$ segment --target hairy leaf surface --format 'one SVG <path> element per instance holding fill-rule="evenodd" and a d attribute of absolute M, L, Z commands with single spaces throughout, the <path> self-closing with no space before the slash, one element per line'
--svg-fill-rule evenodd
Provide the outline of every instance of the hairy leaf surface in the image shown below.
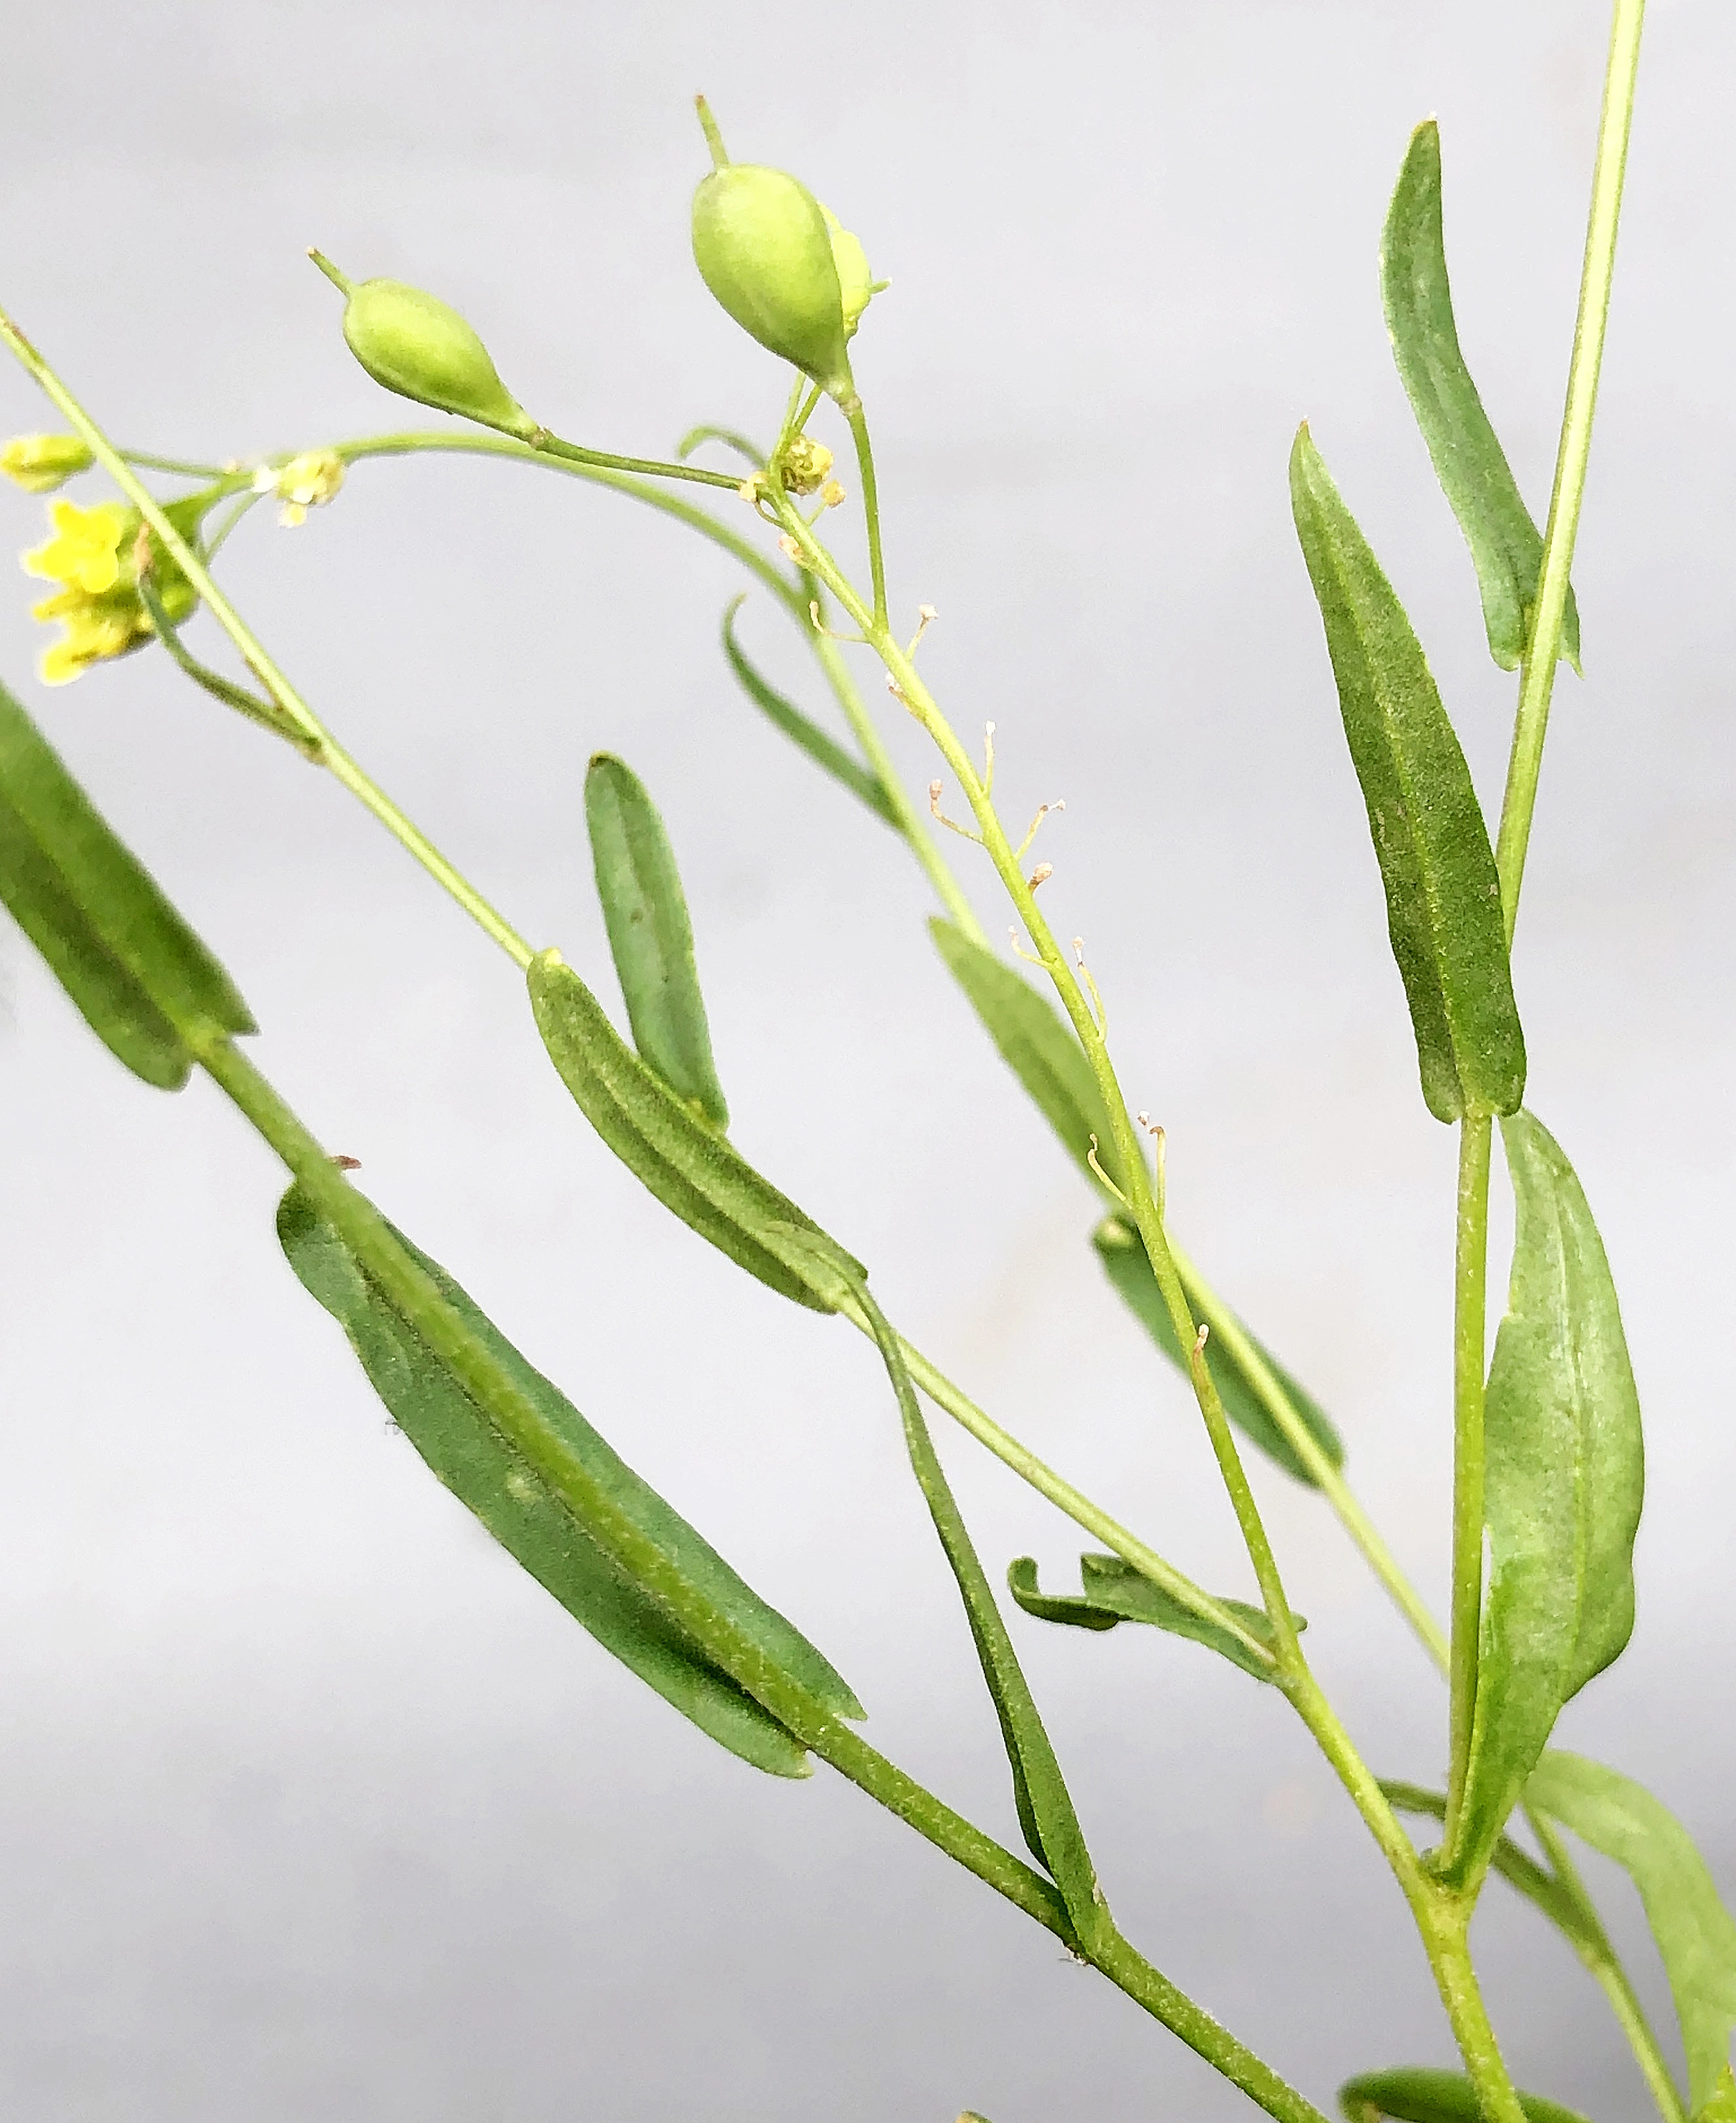
<path fill-rule="evenodd" d="M 1674 1998 L 1688 2064 L 1691 2110 L 1715 2116 L 1719 2099 L 1731 2100 L 1728 2087 L 1731 2032 L 1736 2026 L 1736 1926 L 1687 1830 L 1664 1806 L 1635 1780 L 1576 1754 L 1554 1750 L 1545 1754 L 1526 1787 L 1527 1801 L 1623 1867 L 1639 1891 Z"/>
<path fill-rule="evenodd" d="M 1295 523 L 1322 617 L 1348 743 L 1363 796 L 1385 891 L 1390 940 L 1408 998 L 1425 1103 L 1439 1120 L 1515 1111 L 1525 1084 L 1525 1046 L 1513 996 L 1494 858 L 1468 769 L 1414 630 L 1303 426 L 1290 458 Z"/>
<path fill-rule="evenodd" d="M 619 1037 L 589 989 L 551 949 L 534 958 L 527 975 L 536 1024 L 556 1068 L 592 1127 L 653 1194 L 683 1221 L 770 1287 L 814 1310 L 834 1312 L 866 1280 L 867 1272 L 689 1109 Z"/>
<path fill-rule="evenodd" d="M 663 820 L 640 781 L 621 760 L 600 752 L 590 761 L 584 786 L 585 810 L 598 895 L 635 1043 L 644 1062 L 677 1095 L 719 1129 L 728 1127 L 728 1108 L 716 1073 L 697 968 L 687 905 Z"/>
<path fill-rule="evenodd" d="M 96 810 L 21 705 L 0 685 L 0 897 L 91 1028 L 122 1062 L 145 1081 L 167 1090 L 181 1088 L 193 1066 L 193 1042 L 256 1030 L 253 1017 L 228 975 Z"/>
<path fill-rule="evenodd" d="M 1436 473 L 1467 542 L 1476 574 L 1490 654 L 1503 669 L 1516 668 L 1527 644 L 1542 560 L 1543 540 L 1520 492 L 1460 349 L 1443 237 L 1441 153 L 1438 124 L 1431 118 L 1414 133 L 1385 223 L 1381 255 L 1382 296 L 1396 361 Z M 1577 607 L 1570 589 L 1563 626 L 1562 653 L 1578 668 L 1579 639 Z"/>
<path fill-rule="evenodd" d="M 1584 1193 L 1558 1145 L 1532 1115 L 1523 1112 L 1502 1124 L 1518 1214 L 1508 1310 L 1498 1333 L 1485 1408 L 1485 1509 L 1491 1573 L 1484 1610 L 1476 1707 L 1460 1828 L 1447 1863 L 1458 1878 L 1480 1868 L 1523 1791 L 1564 1704 L 1625 1648 L 1635 1619 L 1632 1553 L 1643 1498 L 1644 1457 L 1638 1399 L 1608 1263 Z"/>
<path fill-rule="evenodd" d="M 785 1727 L 721 1670 L 658 1598 L 603 1548 L 579 1516 L 490 1419 L 490 1413 L 369 1276 L 359 1259 L 297 1187 L 281 1202 L 277 1227 L 286 1256 L 303 1286 L 340 1324 L 392 1418 L 438 1477 L 506 1549 L 598 1642 L 714 1739 L 755 1766 L 786 1776 L 808 1774 L 806 1752 Z M 393 1237 L 435 1286 L 446 1308 L 506 1371 L 579 1469 L 602 1490 L 673 1572 L 750 1638 L 759 1651 L 833 1716 L 861 1718 L 861 1706 L 834 1669 L 789 1623 L 756 1595 L 692 1527 L 626 1465 L 558 1390 L 527 1361 L 437 1263 L 394 1230 Z"/>

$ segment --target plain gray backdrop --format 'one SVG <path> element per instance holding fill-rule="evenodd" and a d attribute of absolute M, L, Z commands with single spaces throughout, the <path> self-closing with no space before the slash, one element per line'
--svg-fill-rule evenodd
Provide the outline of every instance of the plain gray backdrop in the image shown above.
<path fill-rule="evenodd" d="M 890 290 L 866 320 L 856 369 L 876 424 L 895 596 L 941 617 L 927 668 L 961 729 L 999 724 L 1002 790 L 1013 814 L 1064 796 L 1044 833 L 1063 934 L 1082 933 L 1125 1076 L 1167 1128 L 1177 1230 L 1335 1413 L 1351 1474 L 1438 1607 L 1444 1593 L 1452 1142 L 1428 1117 L 1321 635 L 1288 517 L 1284 461 L 1303 415 L 1409 603 L 1488 799 L 1500 788 L 1512 682 L 1489 664 L 1456 527 L 1431 480 L 1384 341 L 1375 274 L 1380 218 L 1411 126 L 1438 112 L 1465 345 L 1522 482 L 1541 509 L 1565 370 L 1606 34 L 1602 0 L 1222 0 L 856 7 L 94 1 L 7 11 L 0 297 L 116 434 L 131 445 L 219 457 L 423 422 L 349 359 L 333 293 L 302 255 L 406 278 L 457 302 L 519 396 L 564 433 L 598 447 L 659 454 L 703 419 L 765 431 L 784 382 L 694 274 L 687 202 L 703 172 L 690 97 L 706 90 L 734 152 L 799 171 L 862 237 Z M 826 1771 L 791 1786 L 713 1748 L 514 1570 L 393 1433 L 277 1251 L 270 1216 L 282 1175 L 209 1088 L 166 1099 L 101 1051 L 10 926 L 0 935 L 0 2111 L 31 2123 L 997 2123 L 1236 2116 L 1241 2098 L 1051 1940 Z M 574 482 L 513 466 L 428 459 L 368 467 L 292 535 L 260 510 L 225 555 L 225 574 L 267 642 L 335 730 L 505 911 L 612 992 L 582 832 L 584 766 L 620 751 L 664 810 L 694 907 L 717 1052 L 745 1151 L 869 1262 L 903 1329 L 1072 1477 L 1225 1590 L 1246 1571 L 1183 1385 L 1100 1285 L 1091 1202 L 950 986 L 924 931 L 923 882 L 891 835 L 819 778 L 734 691 L 716 647 L 728 561 L 646 512 Z M 992 1713 L 870 1352 L 838 1324 L 798 1314 L 674 1226 L 592 1137 L 547 1070 L 511 967 L 333 784 L 178 680 L 159 654 L 54 692 L 33 677 L 32 586 L 0 600 L 0 659 L 56 743 L 236 973 L 263 1027 L 260 1065 L 612 1441 L 826 1649 L 869 1705 L 875 1741 L 1008 1840 L 1016 1835 Z M 1565 1741 L 1654 1784 L 1736 1888 L 1729 1800 L 1734 17 L 1713 0 L 1654 0 L 1579 583 L 1586 678 L 1563 677 L 1518 947 L 1532 1102 L 1574 1158 L 1599 1214 L 1622 1294 L 1649 1423 L 1640 1623 L 1621 1666 L 1571 1707 Z M 1396 1891 L 1300 1727 L 1205 1652 L 1017 1627 L 1119 1916 L 1175 1979 L 1325 2103 L 1348 2073 L 1452 2045 Z M 1382 1773 L 1438 1779 L 1444 1703 L 1426 1663 L 1326 1514 L 1285 1477 L 1256 1472 L 1311 1651 Z M 1560 1941 L 1496 1886 L 1479 1919 L 1491 1999 L 1518 2075 L 1601 2122 L 1640 2118 L 1646 2099 L 1602 2005 Z M 1085 1544 L 957 1433 L 940 1435 L 987 1558 L 1034 1552 L 1058 1579 Z M 756 653 L 816 707 L 804 653 L 762 597 L 744 628 Z M 1636 1902 L 1593 1863 L 1667 2026 Z M 54 424 L 21 374 L 0 375 L 0 429 Z M 4 541 L 36 542 L 40 504 L 3 494 Z M 984 865 L 950 844 L 992 930 L 1003 926 Z M 886 728 L 914 785 L 933 769 L 889 703 Z"/>

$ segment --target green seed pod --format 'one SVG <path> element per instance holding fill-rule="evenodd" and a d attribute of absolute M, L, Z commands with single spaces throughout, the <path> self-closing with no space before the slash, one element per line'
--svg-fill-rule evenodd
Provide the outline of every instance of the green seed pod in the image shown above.
<path fill-rule="evenodd" d="M 722 307 L 760 344 L 798 367 L 836 398 L 854 396 L 846 343 L 855 321 L 848 312 L 833 236 L 833 219 L 795 176 L 766 166 L 730 163 L 702 97 L 698 105 L 716 166 L 697 189 L 692 211 L 692 249 L 701 275 Z M 856 304 L 856 316 L 866 299 L 866 292 Z"/>
<path fill-rule="evenodd" d="M 424 291 L 392 279 L 378 279 L 353 284 L 316 250 L 308 255 L 347 296 L 342 327 L 347 343 L 362 366 L 377 382 L 397 394 L 534 443 L 545 433 L 505 388 L 481 340 L 457 311 Z"/>
<path fill-rule="evenodd" d="M 706 284 L 726 312 L 763 346 L 797 366 L 834 396 L 850 388 L 842 294 L 823 211 L 806 189 L 787 173 L 758 166 L 733 164 L 709 174 L 695 194 L 692 222 L 692 253 Z"/>
<path fill-rule="evenodd" d="M 831 209 L 822 207 L 832 246 L 834 264 L 840 285 L 846 339 L 854 336 L 861 316 L 876 288 L 863 246 L 856 235 L 844 228 Z"/>

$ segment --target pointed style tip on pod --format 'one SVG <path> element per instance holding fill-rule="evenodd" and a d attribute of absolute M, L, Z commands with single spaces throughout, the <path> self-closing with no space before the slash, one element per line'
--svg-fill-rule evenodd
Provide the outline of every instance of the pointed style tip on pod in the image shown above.
<path fill-rule="evenodd" d="M 696 110 L 712 157 L 714 169 L 721 169 L 728 166 L 730 159 L 719 129 L 704 94 L 700 92 L 695 98 Z"/>
<path fill-rule="evenodd" d="M 846 402 L 855 396 L 847 346 L 875 288 L 861 242 L 794 176 L 767 166 L 730 162 L 715 122 L 702 96 L 697 108 L 713 155 L 714 168 L 697 189 L 692 211 L 692 251 L 702 279 L 721 307 L 759 343 L 801 369 L 833 396 Z"/>
<path fill-rule="evenodd" d="M 506 389 L 482 340 L 461 315 L 439 298 L 407 284 L 382 278 L 354 284 L 316 249 L 307 255 L 346 297 L 342 327 L 346 341 L 363 368 L 382 386 L 401 396 L 535 443 L 545 433 Z"/>
<path fill-rule="evenodd" d="M 347 296 L 353 291 L 353 283 L 322 253 L 315 246 L 308 246 L 306 254 L 322 274 Z"/>

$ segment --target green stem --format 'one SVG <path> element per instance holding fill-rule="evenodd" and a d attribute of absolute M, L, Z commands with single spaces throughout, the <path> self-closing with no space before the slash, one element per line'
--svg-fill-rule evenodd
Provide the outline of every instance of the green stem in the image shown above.
<path fill-rule="evenodd" d="M 936 834 L 913 804 L 879 729 L 868 712 L 836 640 L 817 626 L 809 626 L 814 654 L 864 754 L 892 803 L 895 827 L 922 868 L 953 921 L 976 943 L 987 943 L 983 928 L 959 882 L 938 848 Z"/>
<path fill-rule="evenodd" d="M 1688 2123 L 1688 2111 L 1639 1999 L 1603 1927 L 1593 1902 L 1561 1837 L 1541 1813 L 1527 1807 L 1527 1818 L 1554 1872 L 1554 1885 L 1565 1898 L 1576 1922 L 1561 1926 L 1577 1954 L 1602 1991 L 1625 2034 L 1664 2123 Z"/>
<path fill-rule="evenodd" d="M 1093 1964 L 1124 1993 L 1157 2019 L 1279 2123 L 1328 2123 L 1322 2112 L 1232 2036 L 1214 2018 L 1184 1995 L 1112 1928 L 1107 1943 L 1092 1956 Z"/>
<path fill-rule="evenodd" d="M 1464 1943 L 1457 1904 L 1424 1872 L 1414 1847 L 1307 1666 L 1276 1564 L 1214 1384 L 1197 1347 L 1190 1367 L 1194 1389 L 1278 1644 L 1277 1679 L 1333 1767 L 1391 1865 L 1410 1903 L 1460 2046 L 1491 2123 L 1524 2123 L 1501 2060 Z M 785 527 L 809 567 L 856 621 L 886 668 L 898 696 L 929 733 L 966 795 L 986 849 L 1053 982 L 1091 1063 L 1111 1122 L 1133 1215 L 1181 1346 L 1195 1344 L 1195 1331 L 1182 1281 L 1157 1208 L 1148 1170 L 1110 1058 L 1101 1024 L 1058 946 L 974 765 L 888 628 L 881 626 L 795 510 L 785 509 Z M 1486 1173 L 1489 1122 L 1482 1122 Z"/>
<path fill-rule="evenodd" d="M 199 1050 L 201 1066 L 276 1153 L 292 1175 L 382 1289 L 469 1390 L 478 1390 L 491 1408 L 514 1409 L 522 1398 L 508 1371 L 458 1323 L 425 1271 L 406 1254 L 372 1203 L 357 1192 L 275 1090 L 231 1041 L 213 1038 Z M 818 1754 L 975 1874 L 1063 1938 L 1072 1937 L 1060 1896 L 1051 1883 L 978 1830 L 840 1723 L 823 1714 L 800 1688 L 757 1654 L 744 1637 L 738 1643 L 731 1675 Z M 533 1459 L 541 1458 L 534 1409 L 525 1404 L 524 1435 L 511 1441 Z M 714 1618 L 702 1620 L 701 1640 L 717 1626 Z"/>
<path fill-rule="evenodd" d="M 1448 1666 L 1448 1639 L 1415 1587 L 1410 1583 L 1354 1493 L 1297 1410 L 1286 1389 L 1232 1310 L 1221 1300 L 1172 1235 L 1169 1245 L 1186 1292 L 1216 1341 L 1222 1344 L 1243 1371 L 1283 1436 L 1436 1663 L 1444 1673 Z"/>
<path fill-rule="evenodd" d="M 570 443 L 545 431 L 542 441 L 532 446 L 535 453 L 577 464 L 636 476 L 658 477 L 737 491 L 741 481 L 730 475 L 683 463 L 619 456 L 590 449 Z"/>
<path fill-rule="evenodd" d="M 8 317 L 0 312 L 0 335 L 76 430 L 140 514 L 303 739 L 310 758 L 326 768 L 373 813 L 485 931 L 522 967 L 529 965 L 532 949 L 393 802 L 324 727 L 213 579 L 207 568 L 160 504 L 58 376 Z"/>
<path fill-rule="evenodd" d="M 786 504 L 779 510 L 783 526 L 810 568 L 854 620 L 885 668 L 901 701 L 927 730 L 955 776 L 973 812 L 985 848 L 1071 1020 L 1103 1095 L 1129 1193 L 1128 1202 L 1182 1349 L 1194 1349 L 1198 1336 L 1152 1192 L 1150 1174 L 1119 1085 L 1100 1025 L 1039 907 L 983 780 L 910 660 L 883 621 L 877 621 L 798 513 Z M 1197 1351 L 1189 1370 L 1210 1441 L 1258 1582 L 1284 1671 L 1299 1671 L 1306 1666 L 1281 1577 L 1215 1384 Z"/>
<path fill-rule="evenodd" d="M 1461 1905 L 1438 1920 L 1429 1952 L 1440 1993 L 1482 2112 L 1484 2123 L 1528 2123 L 1506 2067 L 1476 1977 L 1466 1938 L 1469 1910 Z"/>
<path fill-rule="evenodd" d="M 981 925 L 906 790 L 880 731 L 867 711 L 835 640 L 815 626 L 800 590 L 758 551 L 707 512 L 636 479 L 588 461 L 551 457 L 507 438 L 408 432 L 335 444 L 332 451 L 347 464 L 368 459 L 430 452 L 495 457 L 539 465 L 612 488 L 699 532 L 746 567 L 774 593 L 807 638 L 869 763 L 879 776 L 897 813 L 896 827 L 922 868 L 951 918 L 975 940 L 983 940 Z"/>
<path fill-rule="evenodd" d="M 448 454 L 498 457 L 536 466 L 622 493 L 697 531 L 731 555 L 768 588 L 806 632 L 811 629 L 807 602 L 798 587 L 758 549 L 705 509 L 636 477 L 584 459 L 557 457 L 507 438 L 459 433 L 407 431 L 331 445 L 333 453 L 349 464 L 372 459 L 425 454 Z"/>
<path fill-rule="evenodd" d="M 455 1319 L 425 1271 L 404 1250 L 373 1206 L 355 1191 L 279 1095 L 230 1041 L 218 1039 L 200 1048 L 201 1066 L 269 1144 L 373 1280 L 464 1385 L 512 1427 L 511 1441 L 540 1466 L 544 1457 L 536 1412 L 495 1356 Z M 666 1586 L 661 1595 L 731 1674 L 819 1757 L 1077 1952 L 1081 1949 L 1053 1884 L 988 1837 L 818 1706 L 727 1621 L 710 1612 L 685 1613 L 678 1588 Z M 1101 1972 L 1282 2123 L 1326 2123 L 1321 2114 L 1109 1929 L 1093 1957 Z M 601 1492 L 599 1538 L 609 1539 L 609 1505 Z"/>
<path fill-rule="evenodd" d="M 870 567 L 874 626 L 884 632 L 889 626 L 877 480 L 866 411 L 859 397 L 853 397 L 844 408 L 854 443 L 862 491 L 862 502 Z"/>
<path fill-rule="evenodd" d="M 1467 1114 L 1462 1122 L 1457 1209 L 1453 1361 L 1454 1466 L 1451 1647 L 1450 1774 L 1443 1863 L 1449 1870 L 1457 1854 L 1464 1792 L 1476 1708 L 1480 1620 L 1485 1489 L 1485 1417 L 1488 1207 L 1492 1123 L 1489 1117 Z"/>
<path fill-rule="evenodd" d="M 1030 1486 L 1123 1560 L 1201 1619 L 1228 1633 L 1264 1665 L 1273 1664 L 1271 1647 L 1255 1636 L 1228 1610 L 1142 1542 L 1000 1426 L 919 1352 L 899 1338 L 898 1350 L 913 1380 L 934 1403 Z M 846 1314 L 865 1333 L 872 1333 L 867 1320 L 850 1311 Z"/>
<path fill-rule="evenodd" d="M 204 539 L 204 557 L 209 565 L 240 524 L 265 496 L 260 492 L 250 490 L 234 498 L 223 515 L 218 518 L 213 528 Z"/>
<path fill-rule="evenodd" d="M 128 463 L 136 467 L 157 471 L 199 481 L 214 481 L 224 479 L 228 474 L 225 467 L 211 466 L 136 450 L 124 449 L 119 452 Z"/>
<path fill-rule="evenodd" d="M 585 463 L 551 459 L 510 438 L 433 432 L 407 432 L 334 444 L 333 452 L 348 463 L 370 458 L 432 452 L 499 457 L 538 465 L 607 485 L 696 529 L 753 571 L 800 623 L 865 756 L 896 808 L 898 828 L 953 921 L 974 940 L 986 943 L 985 931 L 928 826 L 916 808 L 835 639 L 814 626 L 799 590 L 757 550 L 703 510 L 634 479 Z M 1169 1245 L 1182 1277 L 1204 1319 L 1240 1360 L 1273 1418 L 1317 1480 L 1324 1495 L 1438 1663 L 1446 1665 L 1444 1639 L 1438 1624 L 1405 1576 L 1340 1473 L 1326 1459 L 1270 1369 L 1199 1270 L 1171 1240 Z"/>
<path fill-rule="evenodd" d="M 1513 933 L 1536 799 L 1585 481 L 1611 298 L 1613 268 L 1645 12 L 1645 0 L 1615 0 L 1574 339 L 1531 641 L 1524 665 L 1496 852 L 1508 940 Z"/>
<path fill-rule="evenodd" d="M 1289 1693 L 1317 1744 L 1338 1772 L 1383 1852 L 1410 1907 L 1453 2032 L 1482 2108 L 1484 2123 L 1527 2123 L 1501 2055 L 1468 1950 L 1466 1934 L 1472 1903 L 1442 1886 L 1428 1872 L 1398 1820 L 1386 1792 L 1372 1779 L 1311 1674 L 1291 1683 Z"/>

